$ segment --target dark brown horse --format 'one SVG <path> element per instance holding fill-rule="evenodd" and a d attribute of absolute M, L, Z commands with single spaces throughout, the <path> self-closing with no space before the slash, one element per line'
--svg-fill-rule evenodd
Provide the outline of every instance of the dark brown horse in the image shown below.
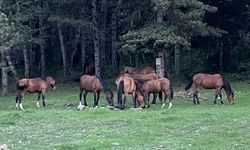
<path fill-rule="evenodd" d="M 117 93 L 117 99 L 118 107 L 122 109 L 123 109 L 127 106 L 125 106 L 126 102 L 126 98 L 130 93 L 132 96 L 134 107 L 135 109 L 137 106 L 137 101 L 138 103 L 140 108 L 144 108 L 144 98 L 143 93 L 139 87 L 138 89 L 138 83 L 131 77 L 124 75 L 120 76 L 118 76 L 115 82 L 116 83 L 118 92 Z"/>
<path fill-rule="evenodd" d="M 84 69 L 84 74 L 87 75 L 94 75 L 95 73 L 95 66 L 94 62 L 92 63 L 87 62 L 84 64 L 84 68 L 83 71 Z"/>
<path fill-rule="evenodd" d="M 123 70 L 122 70 L 121 74 L 127 73 L 132 74 L 141 74 L 145 75 L 147 74 L 156 73 L 155 68 L 156 67 L 151 66 L 147 66 L 144 68 L 138 69 L 134 67 L 130 66 L 124 66 Z"/>
<path fill-rule="evenodd" d="M 39 101 L 42 95 L 43 104 L 44 108 L 46 106 L 45 101 L 45 94 L 46 90 L 50 85 L 54 90 L 55 88 L 55 80 L 51 77 L 49 76 L 44 79 L 40 78 L 26 78 L 18 80 L 16 86 L 17 86 L 17 90 L 18 92 L 16 98 L 16 108 L 18 108 L 18 104 L 23 111 L 22 101 L 21 103 L 21 101 L 23 96 L 25 95 L 26 91 L 30 93 L 38 93 L 37 107 L 40 107 L 39 102 Z"/>
<path fill-rule="evenodd" d="M 82 95 L 84 98 L 84 106 L 88 106 L 87 104 L 86 97 L 89 91 L 90 92 L 94 92 L 94 107 L 98 107 L 98 103 L 100 96 L 100 92 L 103 91 L 105 93 L 107 101 L 108 101 L 109 105 L 109 106 L 113 107 L 114 103 L 113 102 L 113 93 L 110 89 L 108 85 L 105 81 L 98 77 L 94 76 L 86 75 L 82 75 L 80 79 L 80 95 L 79 93 L 80 102 L 79 106 L 82 106 Z"/>
<path fill-rule="evenodd" d="M 190 83 L 186 86 L 185 90 L 187 90 L 191 88 L 192 86 L 193 92 L 193 103 L 196 104 L 200 104 L 198 97 L 198 93 L 201 87 L 205 88 L 206 89 L 215 89 L 215 95 L 214 104 L 216 104 L 217 99 L 219 95 L 219 97 L 221 101 L 221 104 L 223 104 L 221 89 L 224 89 L 227 95 L 228 102 L 231 104 L 234 104 L 234 94 L 231 88 L 230 83 L 219 74 L 208 74 L 198 73 L 193 76 L 193 78 Z"/>
<path fill-rule="evenodd" d="M 147 107 L 151 106 L 150 105 L 149 94 L 152 93 L 158 93 L 163 92 L 164 94 L 164 99 L 162 107 L 163 109 L 165 106 L 166 100 L 169 99 L 169 107 L 167 108 L 171 108 L 172 106 L 171 100 L 173 99 L 173 89 L 170 82 L 167 78 L 162 78 L 160 79 L 147 81 L 142 84 L 142 87 L 141 85 L 145 98 L 145 99 L 147 102 Z"/>

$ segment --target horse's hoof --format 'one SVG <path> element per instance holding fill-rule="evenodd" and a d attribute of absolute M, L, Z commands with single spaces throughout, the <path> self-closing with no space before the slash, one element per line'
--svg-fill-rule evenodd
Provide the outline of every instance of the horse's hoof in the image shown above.
<path fill-rule="evenodd" d="M 116 107 L 113 106 L 106 106 L 107 108 L 112 110 Z"/>

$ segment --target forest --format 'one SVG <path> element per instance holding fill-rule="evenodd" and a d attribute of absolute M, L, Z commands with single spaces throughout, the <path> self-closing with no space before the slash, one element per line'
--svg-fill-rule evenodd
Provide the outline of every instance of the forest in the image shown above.
<path fill-rule="evenodd" d="M 2 95 L 8 94 L 8 82 L 24 77 L 43 77 L 49 75 L 55 76 L 63 81 L 67 81 L 84 74 L 84 64 L 95 64 L 95 74 L 103 78 L 112 78 L 119 73 L 124 65 L 129 65 L 139 67 L 155 64 L 155 58 L 162 56 L 164 60 L 165 67 L 164 68 L 165 76 L 171 78 L 188 77 L 196 72 L 219 73 L 227 74 L 237 76 L 247 76 L 250 72 L 250 2 L 245 0 L 129 0 L 0 0 L 0 49 L 1 57 L 0 61 L 2 86 Z"/>

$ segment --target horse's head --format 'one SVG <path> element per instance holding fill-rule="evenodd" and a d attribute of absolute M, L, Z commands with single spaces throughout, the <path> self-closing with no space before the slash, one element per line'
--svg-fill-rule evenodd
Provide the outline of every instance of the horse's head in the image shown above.
<path fill-rule="evenodd" d="M 232 104 L 234 104 L 234 93 L 232 92 L 229 94 L 227 94 L 227 98 L 229 103 Z"/>
<path fill-rule="evenodd" d="M 54 77 L 49 76 L 47 78 L 46 76 L 46 81 L 48 85 L 50 85 L 52 89 L 56 89 L 55 85 L 56 83 L 56 81 L 52 78 Z"/>
<path fill-rule="evenodd" d="M 113 99 L 114 95 L 112 91 L 110 90 L 106 90 L 108 91 L 105 91 L 107 102 L 108 100 L 109 106 L 114 106 L 114 102 Z"/>

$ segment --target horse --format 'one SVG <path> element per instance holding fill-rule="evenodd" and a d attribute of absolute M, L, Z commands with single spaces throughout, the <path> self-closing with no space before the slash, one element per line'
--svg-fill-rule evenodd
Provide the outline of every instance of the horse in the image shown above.
<path fill-rule="evenodd" d="M 154 66 L 147 66 L 144 68 L 138 69 L 134 67 L 126 65 L 127 66 L 124 66 L 122 71 L 121 74 L 127 73 L 132 74 L 140 74 L 144 75 L 154 73 L 156 73 L 155 68 Z"/>
<path fill-rule="evenodd" d="M 56 81 L 50 76 L 49 76 L 44 79 L 40 78 L 24 78 L 17 81 L 16 85 L 17 89 L 16 104 L 16 108 L 18 108 L 18 104 L 22 110 L 24 110 L 22 104 L 22 97 L 25 95 L 26 91 L 30 93 L 38 93 L 37 107 L 40 107 L 39 102 L 42 95 L 43 105 L 45 107 L 46 107 L 45 100 L 45 94 L 46 90 L 50 85 L 52 89 L 53 89 L 57 88 L 55 86 Z"/>
<path fill-rule="evenodd" d="M 147 107 L 150 107 L 149 101 L 149 94 L 152 93 L 158 93 L 163 92 L 164 94 L 164 100 L 162 106 L 162 108 L 164 108 L 166 103 L 166 100 L 169 99 L 169 105 L 168 109 L 170 109 L 172 106 L 171 100 L 173 99 L 173 89 L 170 81 L 166 78 L 161 78 L 161 79 L 145 81 L 141 86 L 145 97 L 145 99 L 147 102 Z"/>
<path fill-rule="evenodd" d="M 144 74 L 146 75 L 140 74 L 130 74 L 126 73 L 122 75 L 124 75 L 129 76 L 141 83 L 146 82 L 144 81 L 155 80 L 160 79 L 160 78 L 156 73 Z M 153 99 L 152 104 L 156 104 L 156 97 L 157 97 L 156 93 L 153 93 Z M 159 98 L 161 102 L 162 100 L 162 92 L 159 92 Z"/>
<path fill-rule="evenodd" d="M 113 97 L 114 95 L 112 91 L 109 87 L 107 83 L 102 79 L 96 76 L 84 75 L 80 77 L 80 92 L 79 97 L 80 101 L 79 106 L 82 106 L 82 97 L 84 97 L 84 107 L 88 107 L 86 99 L 88 92 L 94 92 L 94 106 L 92 107 L 98 107 L 98 104 L 100 96 L 100 92 L 104 92 L 106 96 L 106 100 L 108 101 L 110 107 L 113 107 L 114 103 L 113 101 Z"/>
<path fill-rule="evenodd" d="M 132 96 L 134 107 L 135 109 L 137 106 L 137 101 L 138 103 L 140 108 L 144 108 L 145 103 L 144 102 L 144 96 L 142 91 L 138 87 L 138 83 L 131 77 L 124 75 L 117 77 L 115 83 L 116 83 L 118 92 L 117 93 L 117 99 L 118 107 L 122 109 L 124 109 L 125 108 L 126 98 L 130 93 Z"/>
<path fill-rule="evenodd" d="M 186 90 L 190 89 L 192 86 L 193 92 L 193 102 L 196 106 L 196 101 L 199 106 L 200 103 L 198 97 L 198 93 L 201 87 L 205 88 L 206 89 L 215 89 L 215 94 L 214 105 L 215 103 L 216 105 L 218 96 L 219 96 L 222 105 L 224 103 L 222 98 L 221 89 L 224 89 L 227 95 L 227 97 L 229 104 L 234 104 L 234 93 L 232 90 L 230 83 L 219 74 L 211 74 L 197 73 L 199 74 L 195 74 L 192 79 L 187 85 L 185 89 Z"/>

